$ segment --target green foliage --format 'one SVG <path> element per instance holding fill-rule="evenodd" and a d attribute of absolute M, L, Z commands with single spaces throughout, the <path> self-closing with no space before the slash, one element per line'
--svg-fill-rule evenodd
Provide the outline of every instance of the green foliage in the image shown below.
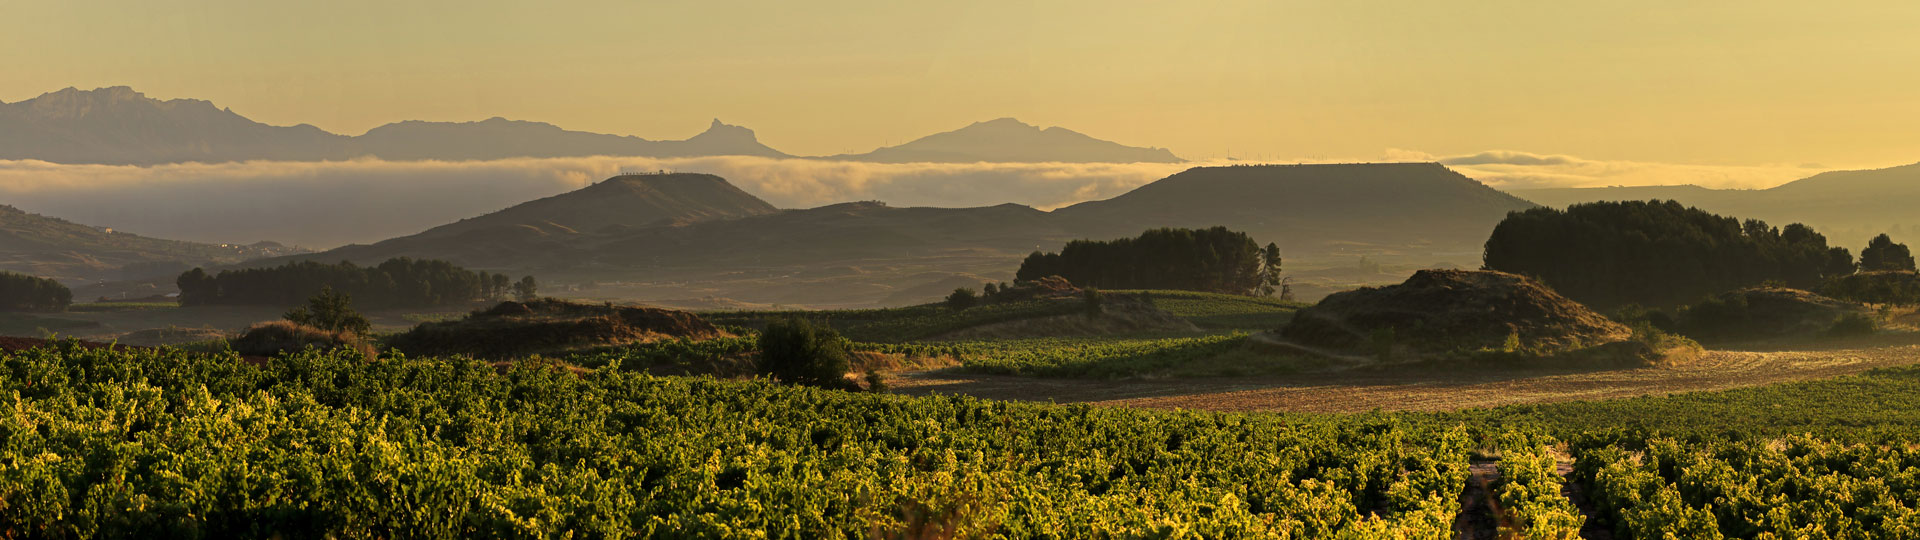
<path fill-rule="evenodd" d="M 360 298 L 363 306 L 371 308 L 442 306 L 496 298 L 503 294 L 501 278 L 484 272 L 473 272 L 444 261 L 401 258 L 389 259 L 375 267 L 361 267 L 349 262 L 330 264 L 308 261 L 291 262 L 280 266 L 223 270 L 213 275 L 197 267 L 182 274 L 175 281 L 181 292 L 180 305 L 285 305 L 300 302 L 326 287 Z M 531 285 L 531 278 L 522 281 Z"/>
<path fill-rule="evenodd" d="M 1830 297 L 1864 303 L 1902 305 L 1920 304 L 1920 273 L 1909 271 L 1871 271 L 1834 278 L 1822 287 L 1821 292 Z"/>
<path fill-rule="evenodd" d="M 1085 312 L 1090 316 L 1095 316 L 1102 313 L 1105 299 L 1102 293 L 1097 288 L 1089 287 L 1082 290 L 1082 302 Z"/>
<path fill-rule="evenodd" d="M 1545 446 L 1525 436 L 1510 436 L 1503 443 L 1498 468 L 1501 480 L 1493 488 L 1498 505 L 1507 515 L 1507 523 L 1503 524 L 1501 537 L 1532 540 L 1570 540 L 1580 538 L 1579 532 L 1585 521 L 1579 509 L 1562 494 L 1562 481 L 1557 471 L 1558 460 Z"/>
<path fill-rule="evenodd" d="M 0 271 L 0 311 L 27 312 L 64 312 L 72 302 L 72 293 L 66 286 L 54 280 L 7 271 Z"/>
<path fill-rule="evenodd" d="M 978 295 L 970 288 L 961 287 L 956 289 L 949 295 L 945 299 L 945 304 L 948 308 L 956 310 L 963 310 L 975 306 L 979 301 Z"/>
<path fill-rule="evenodd" d="M 1813 289 L 1829 278 L 1854 272 L 1851 255 L 1843 248 L 1829 247 L 1824 236 L 1799 223 L 1778 230 L 1761 221 L 1718 216 L 1671 201 L 1631 201 L 1576 204 L 1565 210 L 1543 207 L 1512 213 L 1496 227 L 1484 247 L 1485 268 L 1535 277 L 1569 298 L 1603 309 L 1632 303 L 1660 307 L 1689 304 L 1713 294 L 1776 280 L 1801 289 Z"/>
<path fill-rule="evenodd" d="M 802 318 L 791 318 L 772 322 L 760 335 L 758 341 L 761 356 L 759 366 L 760 372 L 785 383 L 832 387 L 846 387 L 844 376 L 849 368 L 850 362 L 842 340 L 830 327 L 818 326 Z"/>
<path fill-rule="evenodd" d="M 1460 428 L 1411 426 L 1389 418 L 1316 419 L 1005 403 L 958 397 L 912 398 L 695 378 L 658 378 L 608 369 L 579 376 L 535 361 L 500 369 L 462 358 L 364 361 L 353 355 L 299 354 L 249 366 L 237 358 L 158 350 L 97 352 L 69 345 L 0 357 L 0 408 L 0 537 L 589 537 L 756 538 L 983 537 L 1448 538 L 1466 471 L 1467 433 Z"/>
<path fill-rule="evenodd" d="M 1188 320 L 1203 329 L 1216 330 L 1239 330 L 1256 331 L 1277 329 L 1290 321 L 1294 312 L 1308 304 L 1272 298 L 1185 291 L 1150 290 L 1125 290 L 1121 291 L 1106 291 L 1112 294 L 1133 295 L 1148 295 L 1155 307 Z"/>
<path fill-rule="evenodd" d="M 958 356 L 965 369 L 984 373 L 1073 377 L 1120 377 L 1146 375 L 1221 355 L 1241 347 L 1247 336 L 1242 333 L 1188 337 L 1088 337 L 979 340 L 950 343 L 952 353 Z"/>
<path fill-rule="evenodd" d="M 364 336 L 372 330 L 370 321 L 353 309 L 351 296 L 345 294 L 337 293 L 330 287 L 323 287 L 319 293 L 308 299 L 308 306 L 292 309 L 283 316 L 286 320 L 296 324 L 334 332 L 340 332 L 355 336 Z"/>
<path fill-rule="evenodd" d="M 1172 289 L 1255 295 L 1278 283 L 1278 250 L 1265 251 L 1247 234 L 1220 227 L 1206 229 L 1183 229 L 1165 228 L 1148 230 L 1137 238 L 1125 238 L 1108 241 L 1078 240 L 1070 242 L 1058 253 L 1035 252 L 1025 259 L 1015 275 L 1020 282 L 1058 275 L 1082 287 Z"/>
<path fill-rule="evenodd" d="M 1835 337 L 1845 337 L 1871 335 L 1877 332 L 1879 328 L 1879 321 L 1872 315 L 1860 312 L 1851 312 L 1842 315 L 1834 321 L 1832 325 L 1826 331 L 1827 335 Z"/>
<path fill-rule="evenodd" d="M 1903 244 L 1893 242 L 1888 234 L 1881 234 L 1870 240 L 1868 246 L 1861 251 L 1859 267 L 1860 271 L 1916 271 L 1915 260 L 1908 247 Z"/>
<path fill-rule="evenodd" d="M 764 327 L 770 321 L 793 317 L 802 317 L 828 326 L 850 339 L 866 342 L 899 343 L 930 338 L 960 330 L 988 324 L 1076 313 L 1084 308 L 1076 301 L 1059 299 L 1030 299 L 1021 301 L 994 302 L 963 310 L 948 309 L 944 304 L 930 304 L 900 308 L 812 311 L 727 311 L 701 313 L 702 317 L 715 324 L 726 324 L 754 328 Z"/>

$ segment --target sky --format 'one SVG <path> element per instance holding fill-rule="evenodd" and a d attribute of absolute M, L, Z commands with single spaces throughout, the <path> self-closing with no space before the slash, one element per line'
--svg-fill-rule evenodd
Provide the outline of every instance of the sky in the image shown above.
<path fill-rule="evenodd" d="M 1011 116 L 1042 126 L 1057 125 L 1130 145 L 1166 147 L 1189 159 L 1253 158 L 1323 160 L 1401 155 L 1462 156 L 1498 151 L 1685 166 L 1833 168 L 1891 166 L 1920 160 L 1920 1 L 1900 0 L 1811 2 L 1766 0 L 1669 2 L 1407 1 L 971 1 L 967 2 L 654 0 L 514 1 L 0 0 L 1 101 L 18 101 L 60 88 L 126 85 L 158 98 L 203 98 L 256 120 L 279 125 L 306 123 L 347 135 L 400 119 L 476 120 L 494 116 L 550 122 L 572 129 L 674 140 L 696 134 L 714 117 L 755 129 L 769 146 L 803 155 L 861 152 L 987 119 Z"/>

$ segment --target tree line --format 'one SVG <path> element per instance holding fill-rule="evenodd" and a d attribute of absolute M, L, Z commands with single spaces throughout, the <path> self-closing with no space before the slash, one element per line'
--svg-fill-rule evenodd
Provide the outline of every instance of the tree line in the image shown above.
<path fill-rule="evenodd" d="M 1721 292 L 1773 282 L 1795 288 L 1813 290 L 1834 278 L 1855 273 L 1856 265 L 1848 249 L 1829 245 L 1826 238 L 1807 225 L 1795 223 L 1779 229 L 1762 221 L 1721 216 L 1671 201 L 1627 201 L 1578 204 L 1565 209 L 1537 208 L 1512 213 L 1496 227 L 1484 247 L 1485 268 L 1533 276 L 1569 298 L 1604 309 L 1626 305 L 1674 306 L 1692 303 Z"/>
<path fill-rule="evenodd" d="M 1205 229 L 1163 228 L 1147 230 L 1140 237 L 1105 241 L 1077 240 L 1067 243 L 1059 253 L 1034 252 L 1025 259 L 1016 274 L 1016 280 L 1027 281 L 1058 275 L 1079 286 L 1113 289 L 1174 289 L 1248 295 L 1270 295 L 1280 281 L 1281 258 L 1277 246 L 1270 243 L 1263 248 L 1247 234 L 1222 227 Z"/>
<path fill-rule="evenodd" d="M 55 280 L 12 272 L 0 271 L 0 311 L 62 312 L 71 304 L 72 294 L 67 287 Z"/>
<path fill-rule="evenodd" d="M 530 299 L 537 295 L 537 284 L 531 275 L 515 281 L 505 274 L 470 271 L 446 261 L 400 257 L 385 261 L 376 266 L 362 267 L 348 261 L 332 264 L 309 261 L 293 262 L 274 267 L 222 270 L 216 274 L 197 268 L 185 272 L 176 279 L 182 305 L 289 305 L 303 302 L 325 289 L 351 296 L 359 308 L 425 307 L 459 304 L 479 300 L 497 300 L 509 296 Z"/>

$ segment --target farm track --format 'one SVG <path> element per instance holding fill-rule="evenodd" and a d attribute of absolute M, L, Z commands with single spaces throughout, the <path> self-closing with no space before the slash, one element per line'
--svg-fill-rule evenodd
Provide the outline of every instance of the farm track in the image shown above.
<path fill-rule="evenodd" d="M 889 381 L 895 392 L 916 395 L 933 393 L 962 394 L 986 398 L 1173 409 L 1240 411 L 1362 412 L 1375 409 L 1433 411 L 1527 403 L 1607 399 L 1736 388 L 1854 374 L 1877 368 L 1920 363 L 1920 334 L 1881 336 L 1838 346 L 1780 347 L 1776 350 L 1709 350 L 1698 359 L 1673 366 L 1587 370 L 1521 368 L 1495 369 L 1457 366 L 1387 369 L 1230 378 L 1147 378 L 1107 380 L 981 375 L 952 369 L 903 373 Z"/>

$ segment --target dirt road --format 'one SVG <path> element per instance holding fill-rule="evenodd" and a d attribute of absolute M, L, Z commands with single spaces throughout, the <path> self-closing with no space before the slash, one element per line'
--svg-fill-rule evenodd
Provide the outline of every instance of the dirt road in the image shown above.
<path fill-rule="evenodd" d="M 1184 378 L 1105 380 L 1059 379 L 969 374 L 953 369 L 901 374 L 888 382 L 895 392 L 916 395 L 932 393 L 964 394 L 986 398 L 1143 407 L 1235 411 L 1355 412 L 1376 409 L 1433 411 L 1512 404 L 1616 398 L 1743 387 L 1854 374 L 1876 368 L 1920 363 L 1920 335 L 1886 336 L 1826 347 L 1784 347 L 1777 350 L 1711 350 L 1698 359 L 1677 366 L 1602 370 L 1486 369 L 1467 367 L 1359 371 L 1237 378 Z"/>

